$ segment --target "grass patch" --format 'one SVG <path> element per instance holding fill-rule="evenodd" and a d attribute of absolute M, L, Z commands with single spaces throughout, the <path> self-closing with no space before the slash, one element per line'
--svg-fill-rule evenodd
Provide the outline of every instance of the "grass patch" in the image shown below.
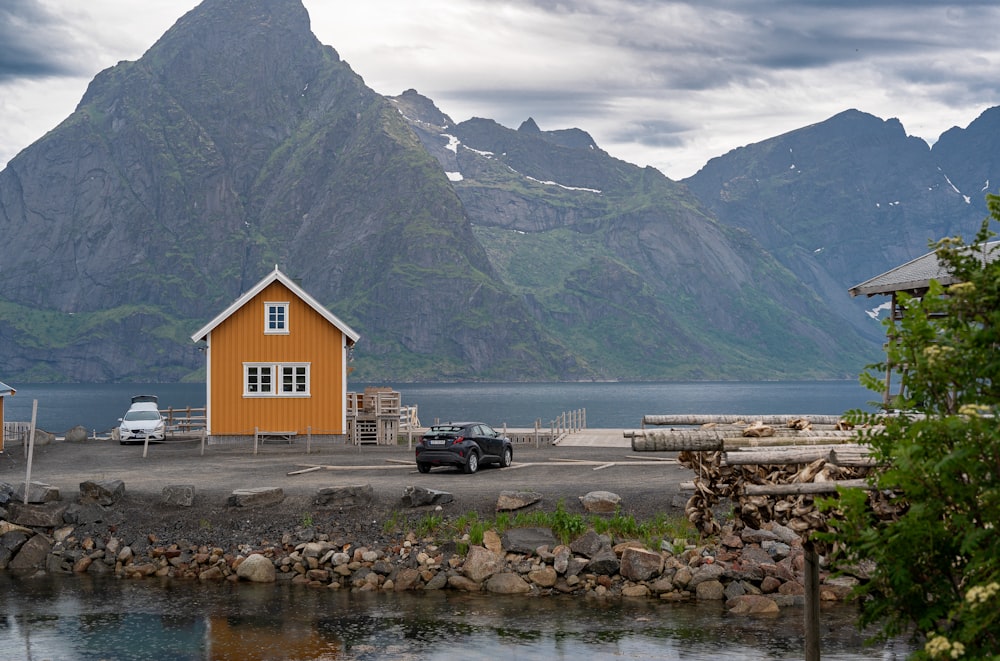
<path fill-rule="evenodd" d="M 473 545 L 482 545 L 485 531 L 493 530 L 501 535 L 509 529 L 527 527 L 549 527 L 562 544 L 567 544 L 590 529 L 618 540 L 633 539 L 641 541 L 650 549 L 659 550 L 662 541 L 697 536 L 697 532 L 684 516 L 668 517 L 664 514 L 659 514 L 651 520 L 641 522 L 617 512 L 609 516 L 573 514 L 567 511 L 563 501 L 559 501 L 554 511 L 519 512 L 513 516 L 509 513 L 500 513 L 490 520 L 481 519 L 474 511 L 450 520 L 438 515 L 428 514 L 418 521 L 416 533 L 422 537 L 431 537 L 441 540 L 461 540 Z"/>

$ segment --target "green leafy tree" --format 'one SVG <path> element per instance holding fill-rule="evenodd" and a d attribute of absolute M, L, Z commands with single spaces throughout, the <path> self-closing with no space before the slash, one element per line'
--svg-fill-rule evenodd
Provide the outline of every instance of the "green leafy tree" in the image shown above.
<path fill-rule="evenodd" d="M 852 411 L 855 421 L 875 425 L 861 435 L 883 466 L 873 479 L 877 489 L 867 492 L 843 490 L 838 499 L 824 503 L 835 512 L 826 540 L 832 542 L 834 567 L 854 571 L 865 566 L 868 578 L 857 589 L 861 607 L 860 624 L 877 626 L 879 639 L 913 633 L 924 643 L 915 657 L 925 659 L 1000 659 L 1000 254 L 993 262 L 986 258 L 986 243 L 992 235 L 988 218 L 971 246 L 958 239 L 944 239 L 934 246 L 940 260 L 959 283 L 945 287 L 934 281 L 922 299 L 901 296 L 905 317 L 892 324 L 886 363 L 869 366 L 861 381 L 878 392 L 885 388 L 881 377 L 888 365 L 899 366 L 902 389 L 899 404 L 910 413 L 885 418 Z M 1000 196 L 987 195 L 992 220 L 1000 221 Z"/>

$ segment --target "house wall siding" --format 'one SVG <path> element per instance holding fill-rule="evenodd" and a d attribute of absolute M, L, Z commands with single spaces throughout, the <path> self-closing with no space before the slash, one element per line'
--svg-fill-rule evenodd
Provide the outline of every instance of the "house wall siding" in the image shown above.
<path fill-rule="evenodd" d="M 309 427 L 313 434 L 345 434 L 344 394 L 346 390 L 344 358 L 345 337 L 339 329 L 333 326 L 280 282 L 274 282 L 265 288 L 212 331 L 210 343 L 210 387 L 211 431 L 213 435 L 253 435 L 255 427 L 263 431 L 295 431 L 304 435 Z M 245 362 L 282 363 L 308 363 L 310 367 L 310 395 L 306 397 L 271 396 L 244 397 L 244 367 Z M 264 302 L 288 301 L 288 334 L 264 334 Z M 275 374 L 275 387 L 280 381 L 280 375 Z"/>

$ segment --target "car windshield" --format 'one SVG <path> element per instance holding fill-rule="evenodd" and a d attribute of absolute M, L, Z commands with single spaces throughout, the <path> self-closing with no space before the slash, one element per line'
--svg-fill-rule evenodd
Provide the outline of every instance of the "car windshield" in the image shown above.
<path fill-rule="evenodd" d="M 139 421 L 154 421 L 159 419 L 159 415 L 157 411 L 147 410 L 139 410 L 135 411 L 128 411 L 123 420 L 132 422 Z"/>

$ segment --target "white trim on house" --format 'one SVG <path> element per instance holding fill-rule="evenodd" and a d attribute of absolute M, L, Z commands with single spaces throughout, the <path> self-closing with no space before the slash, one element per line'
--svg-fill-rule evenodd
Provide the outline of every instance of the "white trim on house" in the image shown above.
<path fill-rule="evenodd" d="M 226 309 L 206 325 L 191 336 L 193 342 L 205 341 L 212 331 L 254 297 L 275 281 L 280 282 L 330 323 L 340 330 L 348 340 L 348 346 L 352 345 L 359 339 L 360 335 L 332 313 L 281 271 L 276 264 L 273 271 L 248 291 L 243 294 Z"/>

